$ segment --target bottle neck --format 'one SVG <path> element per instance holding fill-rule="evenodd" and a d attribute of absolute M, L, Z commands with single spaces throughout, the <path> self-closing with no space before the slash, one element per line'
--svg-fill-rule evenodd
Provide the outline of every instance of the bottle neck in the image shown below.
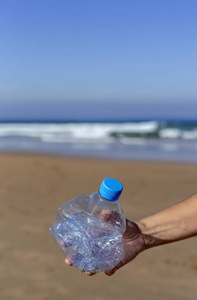
<path fill-rule="evenodd" d="M 104 207 L 105 207 L 105 206 L 109 208 L 110 206 L 113 210 L 115 209 L 120 205 L 118 201 L 119 200 L 114 201 L 110 201 L 101 196 L 101 195 L 98 190 L 98 192 L 97 192 L 92 193 L 90 196 L 89 195 L 91 202 L 92 200 L 95 204 L 100 205 Z"/>
<path fill-rule="evenodd" d="M 109 205 L 111 202 L 112 206 L 113 204 L 118 203 L 118 200 L 113 201 L 111 200 L 106 199 L 101 195 L 99 191 L 98 190 L 98 195 L 101 200 Z"/>

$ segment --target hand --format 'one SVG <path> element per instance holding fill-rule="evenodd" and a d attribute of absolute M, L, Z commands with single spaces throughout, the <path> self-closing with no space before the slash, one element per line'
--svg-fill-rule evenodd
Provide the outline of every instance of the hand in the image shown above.
<path fill-rule="evenodd" d="M 137 224 L 126 219 L 126 230 L 123 236 L 124 240 L 125 250 L 125 254 L 123 259 L 112 269 L 111 270 L 105 271 L 105 274 L 109 276 L 113 275 L 116 271 L 134 259 L 138 254 L 146 249 L 146 247 L 141 230 Z M 66 258 L 65 263 L 70 266 L 72 266 L 71 262 Z M 95 273 L 84 272 L 88 275 L 91 276 L 95 274 Z"/>
<path fill-rule="evenodd" d="M 124 258 L 112 269 L 105 272 L 105 274 L 109 276 L 113 275 L 116 271 L 131 261 L 141 252 L 145 250 L 146 248 L 142 233 L 138 225 L 137 224 L 126 219 L 126 230 L 123 236 L 124 240 L 125 252 Z"/>

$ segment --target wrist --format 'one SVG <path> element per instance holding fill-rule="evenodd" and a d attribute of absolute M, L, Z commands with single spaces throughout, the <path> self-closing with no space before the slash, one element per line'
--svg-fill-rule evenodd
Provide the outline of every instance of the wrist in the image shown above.
<path fill-rule="evenodd" d="M 166 239 L 164 239 L 164 235 L 165 229 L 160 226 L 156 226 L 155 224 L 151 224 L 151 222 L 150 221 L 146 219 L 143 219 L 137 222 L 136 223 L 141 231 L 142 235 L 144 241 L 145 249 L 147 249 L 161 245 L 165 244 L 169 242 L 166 236 Z"/>

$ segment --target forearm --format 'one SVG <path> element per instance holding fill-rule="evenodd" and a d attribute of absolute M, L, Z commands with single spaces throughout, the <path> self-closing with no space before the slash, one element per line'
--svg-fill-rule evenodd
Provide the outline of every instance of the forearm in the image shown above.
<path fill-rule="evenodd" d="M 142 232 L 145 243 L 147 248 L 149 248 L 160 245 L 173 242 L 191 237 L 197 235 L 197 193 L 195 195 L 184 201 L 178 204 L 143 219 L 138 222 L 136 222 L 140 228 Z"/>

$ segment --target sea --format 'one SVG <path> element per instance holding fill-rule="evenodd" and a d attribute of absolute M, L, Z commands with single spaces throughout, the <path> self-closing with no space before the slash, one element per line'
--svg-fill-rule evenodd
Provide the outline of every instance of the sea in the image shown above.
<path fill-rule="evenodd" d="M 99 158 L 125 160 L 184 162 L 197 163 L 197 120 L 157 120 L 153 119 L 151 120 L 105 121 L 49 121 L 45 122 L 41 121 L 6 121 L 0 122 L 0 152 L 18 152 L 41 153 L 69 156 Z"/>

